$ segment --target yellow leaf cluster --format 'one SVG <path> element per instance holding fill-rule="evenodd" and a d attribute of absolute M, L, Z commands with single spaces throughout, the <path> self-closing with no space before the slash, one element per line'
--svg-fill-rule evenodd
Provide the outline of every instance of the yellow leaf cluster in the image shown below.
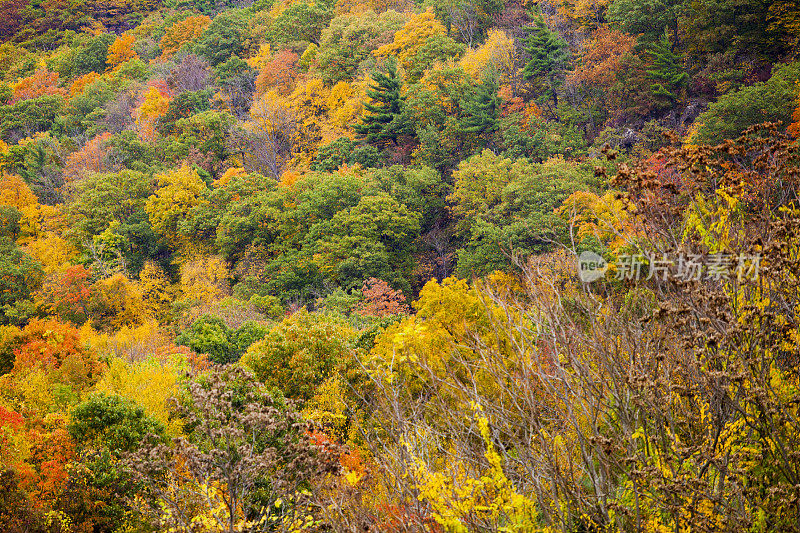
<path fill-rule="evenodd" d="M 46 274 L 50 274 L 55 272 L 65 265 L 73 262 L 77 259 L 78 252 L 74 245 L 65 240 L 54 232 L 47 232 L 27 243 L 26 247 L 26 251 L 42 265 Z"/>
<path fill-rule="evenodd" d="M 195 257 L 181 265 L 180 272 L 180 280 L 182 293 L 185 298 L 193 299 L 208 304 L 220 300 L 229 294 L 229 279 L 230 275 L 225 261 L 219 256 Z"/>
<path fill-rule="evenodd" d="M 485 43 L 477 48 L 468 50 L 460 61 L 461 65 L 467 73 L 475 79 L 480 79 L 485 72 L 492 71 L 498 73 L 498 80 L 500 84 L 508 84 L 515 72 L 514 55 L 515 48 L 514 39 L 501 30 L 492 29 L 489 32 Z"/>
<path fill-rule="evenodd" d="M 436 18 L 432 8 L 422 13 L 410 15 L 409 20 L 400 30 L 395 33 L 393 41 L 380 47 L 372 53 L 378 58 L 396 57 L 403 68 L 408 69 L 414 56 L 430 37 L 437 35 L 444 35 L 446 31 L 443 24 Z"/>
<path fill-rule="evenodd" d="M 415 474 L 419 481 L 417 487 L 420 494 L 419 498 L 431 505 L 433 518 L 447 531 L 465 533 L 470 530 L 468 526 L 473 517 L 479 517 L 481 523 L 491 522 L 495 531 L 525 531 L 529 532 L 542 531 L 537 525 L 536 501 L 517 492 L 513 484 L 504 473 L 501 457 L 497 452 L 492 441 L 487 418 L 481 414 L 478 407 L 477 423 L 486 448 L 485 457 L 489 464 L 489 469 L 477 478 L 467 474 L 462 470 L 454 476 L 439 472 L 432 472 L 430 467 L 422 459 L 416 458 Z M 408 451 L 413 455 L 413 449 Z"/>
<path fill-rule="evenodd" d="M 137 362 L 127 362 L 119 358 L 112 358 L 107 369 L 96 386 L 97 391 L 120 396 L 128 399 L 142 407 L 147 415 L 163 423 L 169 436 L 176 436 L 180 434 L 181 426 L 179 421 L 170 417 L 167 400 L 176 395 L 178 382 L 181 374 L 181 369 L 176 366 L 163 363 L 151 358 Z"/>
<path fill-rule="evenodd" d="M 176 248 L 185 243 L 185 239 L 177 231 L 178 222 L 186 217 L 191 209 L 197 206 L 208 202 L 206 196 L 208 189 L 196 170 L 187 165 L 185 165 L 179 169 L 155 176 L 159 186 L 153 195 L 149 197 L 145 207 L 154 230 L 165 237 Z"/>
<path fill-rule="evenodd" d="M 632 224 L 632 214 L 630 204 L 620 197 L 613 191 L 608 191 L 601 197 L 588 191 L 577 191 L 567 198 L 555 213 L 576 229 L 576 235 L 579 240 L 589 237 L 594 237 L 614 252 L 633 241 L 635 234 Z"/>

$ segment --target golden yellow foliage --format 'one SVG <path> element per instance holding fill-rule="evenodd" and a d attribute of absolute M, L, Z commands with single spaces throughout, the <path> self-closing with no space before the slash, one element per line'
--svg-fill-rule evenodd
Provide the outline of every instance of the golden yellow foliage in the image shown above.
<path fill-rule="evenodd" d="M 140 273 L 139 282 L 146 309 L 150 316 L 160 321 L 164 320 L 168 317 L 170 310 L 170 305 L 174 297 L 174 292 L 166 275 L 161 267 L 152 261 L 146 261 Z"/>
<path fill-rule="evenodd" d="M 514 54 L 515 48 L 514 39 L 501 30 L 492 29 L 489 32 L 485 43 L 477 48 L 468 50 L 459 62 L 468 74 L 478 81 L 485 71 L 490 70 L 498 73 L 498 80 L 500 84 L 509 84 L 515 72 Z"/>
<path fill-rule="evenodd" d="M 583 29 L 592 29 L 596 28 L 603 22 L 606 9 L 611 4 L 611 0 L 561 0 L 556 4 L 558 13 L 562 16 L 575 23 Z"/>
<path fill-rule="evenodd" d="M 40 234 L 44 216 L 37 198 L 30 188 L 21 177 L 0 172 L 0 206 L 8 206 L 16 208 L 21 213 L 19 241 L 23 243 L 28 242 L 35 237 Z"/>
<path fill-rule="evenodd" d="M 298 151 L 313 152 L 322 140 L 322 130 L 327 120 L 327 103 L 330 92 L 320 79 L 312 78 L 299 83 L 289 97 L 289 107 L 296 114 L 299 136 Z"/>
<path fill-rule="evenodd" d="M 169 416 L 168 399 L 176 395 L 178 383 L 183 369 L 175 364 L 160 362 L 151 357 L 143 361 L 133 362 L 127 362 L 120 358 L 116 357 L 111 359 L 106 370 L 95 387 L 97 391 L 121 396 L 134 402 L 143 408 L 146 414 L 163 423 L 169 436 L 178 436 L 181 431 L 180 421 Z"/>
<path fill-rule="evenodd" d="M 229 283 L 230 276 L 225 260 L 218 256 L 194 257 L 181 265 L 180 272 L 181 288 L 184 298 L 193 299 L 205 304 L 209 304 L 228 296 L 230 292 Z"/>
<path fill-rule="evenodd" d="M 368 100 L 366 92 L 371 83 L 369 75 L 365 73 L 361 77 L 354 80 L 350 83 L 344 82 L 339 82 L 332 87 L 328 100 L 328 112 L 331 125 L 342 129 L 347 127 L 355 121 L 363 112 L 363 103 Z"/>
<path fill-rule="evenodd" d="M 32 240 L 26 244 L 26 251 L 42 265 L 46 274 L 50 274 L 57 271 L 63 266 L 74 262 L 78 255 L 78 251 L 72 244 L 53 232 L 46 232 L 46 233 Z"/>
<path fill-rule="evenodd" d="M 143 102 L 140 107 L 136 110 L 136 123 L 139 128 L 139 134 L 142 139 L 149 141 L 155 139 L 155 124 L 157 119 L 167 113 L 171 99 L 156 87 L 150 87 L 146 94 Z"/>
<path fill-rule="evenodd" d="M 137 284 L 129 280 L 120 272 L 110 277 L 96 282 L 90 289 L 89 309 L 92 326 L 98 329 L 109 330 L 117 330 L 123 327 L 128 327 L 142 324 L 146 318 L 145 307 L 141 291 Z"/>
<path fill-rule="evenodd" d="M 539 526 L 536 500 L 519 493 L 503 470 L 502 460 L 493 443 L 487 418 L 481 414 L 477 405 L 477 422 L 486 450 L 485 457 L 489 465 L 488 469 L 480 475 L 471 475 L 455 464 L 452 472 L 435 472 L 423 459 L 415 458 L 415 475 L 418 480 L 419 498 L 431 505 L 433 518 L 448 532 L 465 533 L 472 530 L 469 526 L 474 521 L 484 524 L 489 523 L 494 525 L 493 530 L 508 531 L 542 532 L 547 531 Z M 414 458 L 414 450 L 408 445 L 409 452 Z"/>
<path fill-rule="evenodd" d="M 189 244 L 189 239 L 178 232 L 178 223 L 188 216 L 189 211 L 196 206 L 207 203 L 208 188 L 199 175 L 197 171 L 187 164 L 179 169 L 156 175 L 158 187 L 153 195 L 149 197 L 145 205 L 145 210 L 148 214 L 151 225 L 156 232 L 164 237 L 176 249 Z"/>
<path fill-rule="evenodd" d="M 396 32 L 392 43 L 384 45 L 373 52 L 377 58 L 384 58 L 392 56 L 396 56 L 400 64 L 404 69 L 408 69 L 414 56 L 430 37 L 437 35 L 444 35 L 446 31 L 443 24 L 436 18 L 432 8 L 422 13 L 410 15 L 409 20 L 402 29 Z"/>
<path fill-rule="evenodd" d="M 70 96 L 74 96 L 82 93 L 86 87 L 101 77 L 97 72 L 91 72 L 75 78 L 70 86 L 69 92 Z"/>
<path fill-rule="evenodd" d="M 241 167 L 231 167 L 226 170 L 220 177 L 214 180 L 213 184 L 215 188 L 225 187 L 229 183 L 232 178 L 236 177 L 240 177 L 246 175 L 247 173 L 245 169 Z"/>
<path fill-rule="evenodd" d="M 247 59 L 246 58 L 246 63 L 254 69 L 259 70 L 263 68 L 265 63 L 271 58 L 272 54 L 271 48 L 269 44 L 265 42 L 265 44 L 260 45 L 258 52 L 253 56 Z"/>

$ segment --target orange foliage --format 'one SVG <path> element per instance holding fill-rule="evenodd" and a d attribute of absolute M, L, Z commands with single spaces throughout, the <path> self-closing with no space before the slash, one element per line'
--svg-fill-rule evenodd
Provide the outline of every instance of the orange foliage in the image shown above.
<path fill-rule="evenodd" d="M 370 278 L 364 282 L 362 290 L 364 300 L 355 308 L 355 312 L 365 316 L 386 316 L 400 314 L 410 314 L 410 309 L 406 303 L 406 299 L 402 292 L 397 290 L 393 290 L 386 282 L 375 278 Z"/>
<path fill-rule="evenodd" d="M 506 116 L 513 113 L 522 112 L 526 108 L 522 97 L 518 96 L 514 96 L 513 88 L 511 86 L 506 84 L 501 86 L 498 92 L 498 97 L 500 98 L 502 107 L 502 116 Z"/>
<path fill-rule="evenodd" d="M 104 147 L 105 142 L 113 136 L 110 132 L 105 132 L 96 136 L 88 142 L 83 148 L 72 153 L 66 159 L 64 174 L 66 181 L 72 181 L 83 178 L 89 173 L 102 172 L 106 170 L 104 162 L 104 158 L 106 154 Z"/>
<path fill-rule="evenodd" d="M 800 137 L 800 96 L 798 96 L 797 106 L 794 111 L 792 117 L 793 122 L 788 126 L 787 131 L 789 134 L 795 137 Z"/>
<path fill-rule="evenodd" d="M 58 369 L 64 366 L 68 366 L 82 374 L 87 373 L 91 376 L 99 370 L 99 364 L 92 353 L 87 350 L 81 340 L 79 330 L 71 325 L 60 322 L 55 319 L 32 319 L 22 331 L 21 346 L 14 351 L 15 357 L 14 372 L 36 367 L 43 368 Z"/>
<path fill-rule="evenodd" d="M 196 15 L 174 24 L 167 29 L 159 44 L 161 48 L 164 57 L 170 57 L 184 44 L 188 42 L 193 41 L 200 37 L 205 30 L 210 25 L 211 20 L 208 16 L 202 15 Z"/>
<path fill-rule="evenodd" d="M 0 177 L 0 205 L 12 206 L 21 211 L 38 205 L 38 199 L 20 176 L 1 174 Z"/>
<path fill-rule="evenodd" d="M 80 324 L 85 323 L 88 312 L 88 305 L 91 293 L 90 271 L 81 265 L 73 265 L 52 276 L 48 277 L 39 293 L 39 297 L 43 302 L 43 307 L 46 311 L 59 317 Z"/>
<path fill-rule="evenodd" d="M 101 77 L 97 72 L 91 72 L 84 75 L 78 77 L 74 79 L 70 87 L 69 92 L 69 96 L 74 96 L 82 93 L 85 89 L 88 86 L 97 80 Z"/>
<path fill-rule="evenodd" d="M 114 70 L 127 61 L 138 58 L 138 54 L 132 49 L 135 39 L 134 35 L 119 35 L 111 45 L 108 50 L 107 57 L 107 70 Z"/>
<path fill-rule="evenodd" d="M 622 58 L 632 51 L 636 43 L 636 38 L 624 33 L 609 29 L 604 26 L 594 32 L 592 40 L 587 44 L 581 63 L 567 78 L 568 83 L 591 86 L 600 88 L 609 87 L 615 83 L 617 73 L 621 65 Z"/>
<path fill-rule="evenodd" d="M 65 96 L 68 94 L 66 90 L 57 86 L 59 77 L 59 73 L 50 72 L 45 68 L 39 68 L 33 75 L 19 80 L 11 86 L 12 90 L 12 98 L 11 103 L 43 96 L 48 95 L 60 95 Z"/>
<path fill-rule="evenodd" d="M 159 82 L 151 82 L 149 89 L 145 94 L 143 101 L 136 111 L 136 122 L 139 127 L 139 135 L 143 140 L 148 141 L 154 140 L 156 136 L 155 125 L 158 119 L 167 112 L 171 99 L 168 88 L 163 80 L 159 80 Z"/>
<path fill-rule="evenodd" d="M 9 410 L 0 405 L 0 429 L 5 427 L 9 427 L 14 430 L 19 429 L 22 425 L 24 421 L 22 415 L 13 410 Z"/>
<path fill-rule="evenodd" d="M 76 457 L 74 443 L 65 428 L 59 427 L 47 432 L 32 432 L 30 436 L 32 437 L 31 456 L 27 461 L 35 467 L 30 469 L 23 475 L 23 484 L 28 490 L 35 505 L 42 506 L 50 502 L 54 502 L 64 490 L 69 477 L 65 467 Z"/>
<path fill-rule="evenodd" d="M 256 81 L 257 94 L 260 96 L 266 93 L 270 89 L 275 89 L 279 94 L 286 95 L 292 91 L 295 81 L 298 75 L 296 68 L 300 57 L 295 53 L 288 50 L 283 50 L 275 55 L 270 61 L 265 62 L 263 67 Z"/>

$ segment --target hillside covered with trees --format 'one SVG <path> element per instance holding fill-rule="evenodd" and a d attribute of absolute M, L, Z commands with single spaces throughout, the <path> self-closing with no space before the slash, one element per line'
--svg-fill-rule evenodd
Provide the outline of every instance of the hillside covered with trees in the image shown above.
<path fill-rule="evenodd" d="M 800 532 L 800 3 L 787 0 L 0 0 L 0 531 L 11 533 L 258 532 L 675 532 Z"/>

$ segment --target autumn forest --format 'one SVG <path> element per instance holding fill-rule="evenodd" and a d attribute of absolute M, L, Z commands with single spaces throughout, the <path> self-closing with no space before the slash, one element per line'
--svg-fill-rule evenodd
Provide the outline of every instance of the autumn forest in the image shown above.
<path fill-rule="evenodd" d="M 0 0 L 0 531 L 7 533 L 303 532 L 316 533 L 675 533 L 800 531 L 800 1 L 778 0 Z"/>

